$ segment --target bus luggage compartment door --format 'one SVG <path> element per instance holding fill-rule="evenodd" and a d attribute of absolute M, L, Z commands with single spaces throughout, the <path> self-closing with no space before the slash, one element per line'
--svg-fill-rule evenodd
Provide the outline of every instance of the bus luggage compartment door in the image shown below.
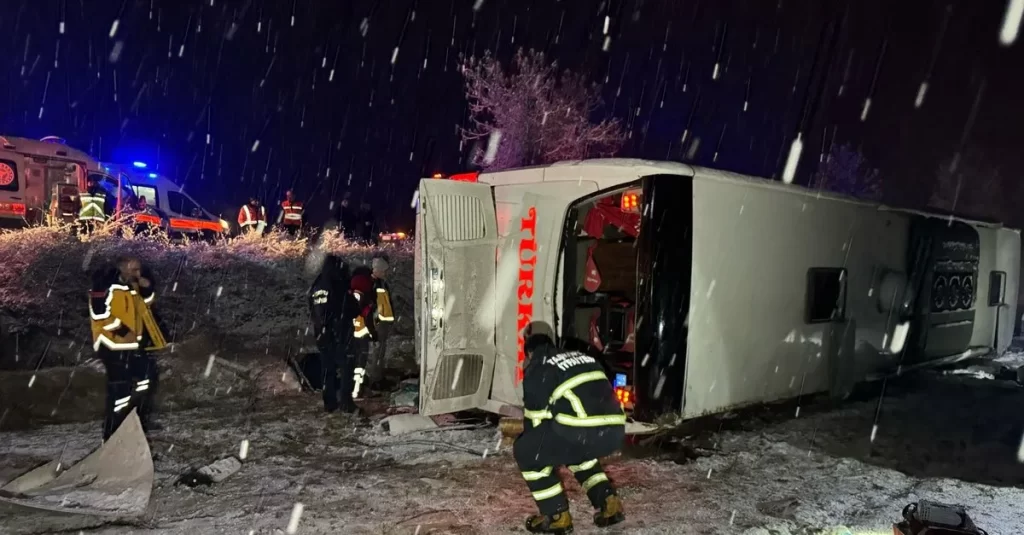
<path fill-rule="evenodd" d="M 495 282 L 495 257 L 498 240 L 496 213 L 491 187 L 485 184 L 443 180 L 423 180 L 420 185 L 420 202 L 417 216 L 416 273 L 416 337 L 421 369 L 420 414 L 434 415 L 484 407 L 489 397 L 496 356 L 494 299 L 486 299 Z"/>

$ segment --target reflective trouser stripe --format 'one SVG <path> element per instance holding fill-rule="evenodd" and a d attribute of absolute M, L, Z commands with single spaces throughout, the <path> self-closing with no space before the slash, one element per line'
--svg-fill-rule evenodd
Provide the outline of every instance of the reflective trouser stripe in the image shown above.
<path fill-rule="evenodd" d="M 550 477 L 553 469 L 553 467 L 548 466 L 539 471 L 523 471 L 522 474 L 526 481 L 536 481 L 542 479 L 546 477 Z"/>
<path fill-rule="evenodd" d="M 358 398 L 359 391 L 362 383 L 363 383 L 365 374 L 365 369 L 361 367 L 354 368 L 353 376 L 354 384 L 352 395 L 353 400 L 354 399 Z"/>
<path fill-rule="evenodd" d="M 136 383 L 135 392 L 141 392 L 149 389 L 150 383 L 150 379 L 144 379 Z"/>
<path fill-rule="evenodd" d="M 596 466 L 598 462 L 597 459 L 593 459 L 577 465 L 569 465 L 568 467 L 572 473 L 576 473 L 582 471 L 590 470 Z"/>
<path fill-rule="evenodd" d="M 582 484 L 582 486 L 585 491 L 589 491 L 591 489 L 596 485 L 602 482 L 608 482 L 608 476 L 602 472 L 594 475 L 585 480 Z"/>
<path fill-rule="evenodd" d="M 603 471 L 599 461 L 596 458 L 576 465 L 570 465 L 569 468 L 574 477 L 587 494 L 588 498 L 596 509 L 602 508 L 607 497 L 615 492 L 614 491 L 608 477 Z"/>
<path fill-rule="evenodd" d="M 131 399 L 131 395 L 126 397 L 120 398 L 115 401 L 113 411 L 118 412 L 128 406 Z"/>
<path fill-rule="evenodd" d="M 547 488 L 537 491 L 532 492 L 532 496 L 537 502 L 545 500 L 561 495 L 563 491 L 561 483 L 559 482 Z"/>
<path fill-rule="evenodd" d="M 563 490 L 561 482 L 554 466 L 542 467 L 532 463 L 525 469 L 520 465 L 521 473 L 530 492 L 536 503 L 541 514 L 551 515 L 568 510 L 568 502 Z M 519 454 L 515 454 L 518 462 L 521 461 Z M 536 456 L 532 453 L 528 457 Z M 538 452 L 539 456 L 543 454 Z"/>

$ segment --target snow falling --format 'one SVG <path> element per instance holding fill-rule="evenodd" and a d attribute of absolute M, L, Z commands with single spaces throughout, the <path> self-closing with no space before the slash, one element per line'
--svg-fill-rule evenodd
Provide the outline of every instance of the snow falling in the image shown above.
<path fill-rule="evenodd" d="M 991 256 L 1015 248 L 1024 161 L 1016 149 L 1019 37 L 1024 1 L 895 5 L 880 3 L 811 10 L 799 2 L 754 2 L 739 16 L 731 2 L 401 2 L 216 2 L 15 3 L 1 20 L 7 93 L 0 154 L 0 218 L 36 218 L 56 224 L 0 234 L 0 318 L 1 403 L 0 484 L 45 461 L 67 470 L 97 447 L 103 378 L 118 365 L 92 348 L 105 309 L 86 293 L 94 271 L 122 253 L 138 254 L 157 274 L 156 312 L 169 348 L 155 358 L 167 371 L 158 409 L 167 429 L 146 429 L 158 476 L 141 529 L 229 529 L 241 532 L 328 532 L 338 525 L 413 532 L 479 527 L 484 532 L 508 531 L 533 507 L 496 422 L 465 413 L 429 418 L 440 390 L 459 395 L 450 407 L 476 403 L 507 416 L 519 410 L 518 338 L 524 321 L 547 321 L 600 349 L 610 369 L 630 375 L 632 402 L 667 407 L 666 422 L 711 414 L 709 427 L 645 442 L 662 456 L 612 458 L 606 468 L 627 499 L 659 512 L 644 522 L 652 529 L 685 524 L 698 531 L 874 533 L 896 519 L 904 503 L 924 498 L 965 503 L 989 533 L 1012 532 L 1024 471 L 1024 433 L 1005 400 L 1024 380 L 1019 353 L 983 357 L 988 345 L 1015 349 L 1017 260 Z M 396 323 L 388 348 L 390 391 L 373 399 L 370 377 L 356 376 L 362 418 L 334 415 L 313 421 L 320 399 L 302 365 L 317 348 L 304 293 L 329 254 L 341 254 L 352 269 L 383 253 L 393 261 Z M 30 205 L 52 188 L 103 170 L 98 162 L 124 164 L 137 174 L 111 198 L 147 196 L 155 211 L 174 213 L 156 238 L 128 227 L 93 233 L 71 229 L 80 206 Z M 330 230 L 294 239 L 279 232 L 208 242 L 165 232 L 196 214 L 215 229 L 236 227 L 239 207 L 253 196 L 266 207 L 271 230 L 286 189 L 302 200 L 309 226 Z M 596 232 L 585 222 L 599 197 L 620 208 L 622 188 L 647 189 L 646 175 L 692 175 L 670 200 L 642 198 L 636 229 L 617 221 Z M 43 164 L 15 150 L 50 134 L 97 161 L 85 169 Z M 171 487 L 163 476 L 228 456 L 243 464 L 231 481 Z M 640 159 L 600 168 L 569 164 L 514 174 L 515 194 L 463 175 L 603 157 Z M 370 236 L 417 237 L 377 249 L 342 240 L 365 203 L 373 215 Z M 904 208 L 941 214 L 942 239 L 923 242 Z M 651 271 L 620 291 L 611 262 L 624 259 L 628 269 Z M 745 406 L 763 401 L 793 404 L 755 422 Z M 924 350 L 957 361 L 938 371 L 920 369 Z M 574 281 L 574 263 L 594 262 L 598 281 Z M 158 388 L 147 378 L 131 377 L 133 395 Z M 332 499 L 373 503 L 353 516 Z M 419 179 L 457 175 L 468 182 L 440 181 L 434 192 Z M 400 416 L 415 416 L 422 428 L 402 433 Z M 99 505 L 134 508 L 130 493 Z M 940 337 L 920 326 L 945 317 Z M 738 194 L 708 189 L 736 183 L 746 184 Z M 459 219 L 445 217 L 445 202 L 460 206 Z M 61 507 L 93 498 L 59 495 Z M 581 216 L 571 226 L 549 214 Z M 582 494 L 567 481 L 574 509 Z M 880 499 L 879 488 L 908 489 Z M 822 396 L 844 405 L 826 409 Z"/>

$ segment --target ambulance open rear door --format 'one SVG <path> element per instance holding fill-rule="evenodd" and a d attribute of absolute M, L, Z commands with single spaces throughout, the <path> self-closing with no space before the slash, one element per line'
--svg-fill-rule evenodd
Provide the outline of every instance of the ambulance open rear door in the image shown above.
<path fill-rule="evenodd" d="M 495 278 L 498 237 L 495 207 L 491 187 L 485 184 L 446 180 L 427 179 L 420 182 L 416 239 L 416 343 L 421 365 L 419 412 L 427 416 L 484 407 L 489 397 L 496 357 L 495 336 L 495 307 L 492 290 Z"/>

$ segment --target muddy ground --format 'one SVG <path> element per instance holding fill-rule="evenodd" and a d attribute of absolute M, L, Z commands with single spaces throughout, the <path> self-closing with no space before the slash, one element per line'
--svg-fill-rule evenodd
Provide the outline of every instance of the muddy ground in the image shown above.
<path fill-rule="evenodd" d="M 705 422 L 656 446 L 635 446 L 608 463 L 608 471 L 621 490 L 630 516 L 625 524 L 604 533 L 748 534 L 808 534 L 843 524 L 858 534 L 888 534 L 905 504 L 922 498 L 966 505 L 974 521 L 992 535 L 1024 533 L 1024 467 L 1018 459 L 1024 427 L 1024 389 L 1012 381 L 926 373 L 902 378 L 871 386 L 838 407 L 817 403 L 789 404 Z M 435 533 L 484 534 L 522 532 L 522 520 L 533 508 L 509 454 L 493 426 L 390 437 L 380 428 L 358 427 L 338 417 L 323 417 L 316 397 L 287 387 L 272 396 L 218 393 L 213 402 L 164 411 L 166 429 L 150 437 L 158 475 L 148 513 L 129 524 L 89 526 L 52 516 L 0 518 L 0 533 L 51 533 L 60 530 L 95 534 L 146 533 L 158 534 L 283 533 L 296 502 L 304 505 L 298 533 L 394 534 Z M 0 482 L 33 466 L 58 457 L 72 461 L 99 445 L 99 421 L 45 425 L 18 431 L 0 431 Z M 242 470 L 224 483 L 193 489 L 173 484 L 187 468 L 238 452 L 242 440 L 248 439 L 249 451 Z M 577 486 L 566 477 L 578 533 L 599 533 L 589 524 L 590 508 Z"/>

